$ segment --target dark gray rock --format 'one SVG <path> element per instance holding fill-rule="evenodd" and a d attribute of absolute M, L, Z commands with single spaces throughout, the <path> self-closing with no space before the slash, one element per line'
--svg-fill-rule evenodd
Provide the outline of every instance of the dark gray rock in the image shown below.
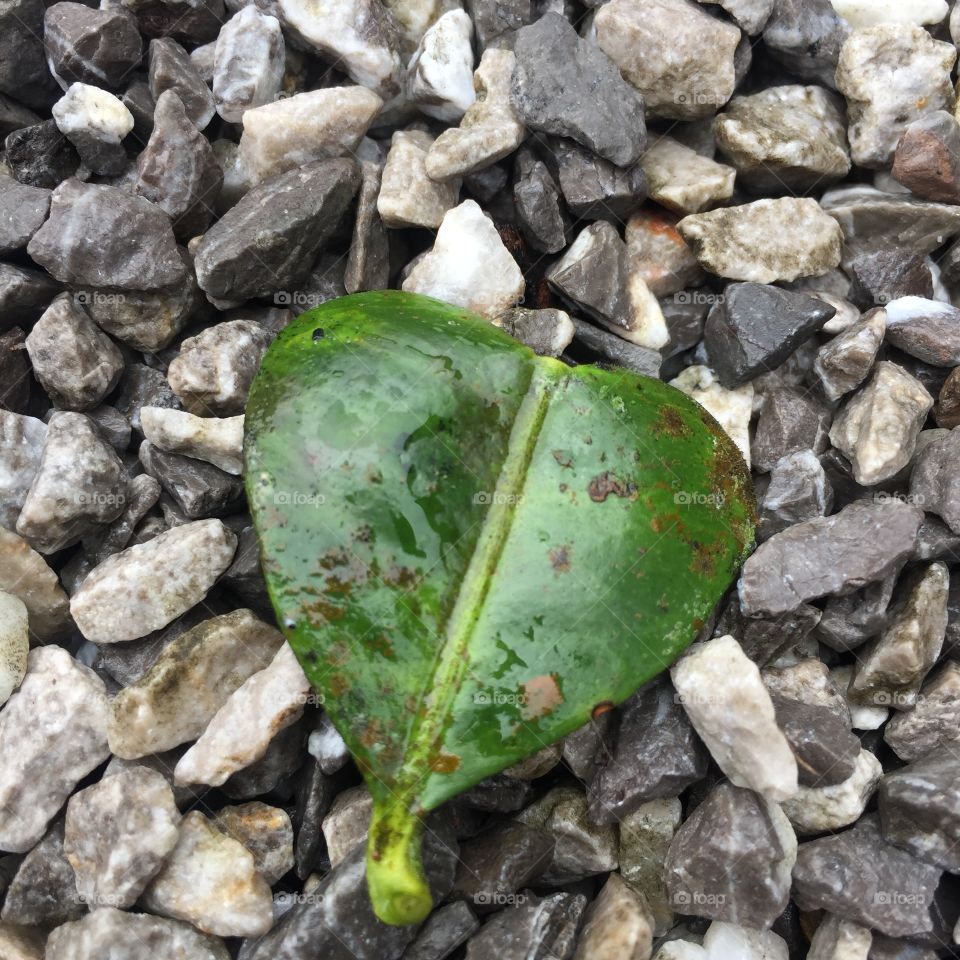
<path fill-rule="evenodd" d="M 537 15 L 537 6 L 534 0 L 467 0 L 465 7 L 474 25 L 478 48 L 480 52 L 488 46 L 508 46 L 507 37 L 503 43 L 494 43 L 505 34 L 509 34 L 534 21 Z"/>
<path fill-rule="evenodd" d="M 0 329 L 35 320 L 42 313 L 61 290 L 61 286 L 43 272 L 6 263 L 0 263 Z"/>
<path fill-rule="evenodd" d="M 724 387 L 733 388 L 780 365 L 802 343 L 822 327 L 836 313 L 835 308 L 824 302 L 802 294 L 759 283 L 732 283 L 727 286 L 723 300 L 715 304 L 708 315 L 704 331 L 704 341 L 711 365 Z"/>
<path fill-rule="evenodd" d="M 881 631 L 886 623 L 887 612 L 902 564 L 897 564 L 883 580 L 872 583 L 844 596 L 830 597 L 825 605 L 816 634 L 818 641 L 838 652 L 853 650 Z"/>
<path fill-rule="evenodd" d="M 793 73 L 802 78 L 816 81 L 835 89 L 835 76 L 840 50 L 850 31 L 850 26 L 836 13 L 828 0 L 775 0 L 772 12 L 766 23 L 762 33 L 764 44 L 771 54 Z"/>
<path fill-rule="evenodd" d="M 21 183 L 11 178 L 0 176 L 0 256 L 25 248 L 29 241 L 47 218 L 50 204 L 50 190 Z"/>
<path fill-rule="evenodd" d="M 103 10 L 69 1 L 54 4 L 47 9 L 44 22 L 44 42 L 51 69 L 66 84 L 80 82 L 111 88 L 121 87 L 139 63 L 142 55 L 142 41 L 135 21 L 119 4 Z"/>
<path fill-rule="evenodd" d="M 479 922 L 475 914 L 465 902 L 458 901 L 440 908 L 430 916 L 418 934 L 416 938 L 403 955 L 403 960 L 445 960 L 479 928 Z"/>
<path fill-rule="evenodd" d="M 559 186 L 570 213 L 576 218 L 590 220 L 614 218 L 624 221 L 641 206 L 647 195 L 647 182 L 640 164 L 620 168 L 572 141 L 560 138 L 549 138 L 545 146 L 545 159 Z"/>
<path fill-rule="evenodd" d="M 606 332 L 595 325 L 572 315 L 575 332 L 575 340 L 589 351 L 600 357 L 602 362 L 612 366 L 622 367 L 644 375 L 655 377 L 659 375 L 661 356 L 657 351 L 630 342 L 614 334 Z"/>
<path fill-rule="evenodd" d="M 667 359 L 696 346 L 702 338 L 705 321 L 709 306 L 709 294 L 698 296 L 695 291 L 681 291 L 673 295 L 662 298 L 659 302 L 670 338 L 668 342 L 661 350 L 662 358 Z"/>
<path fill-rule="evenodd" d="M 948 743 L 935 749 L 922 758 L 885 776 L 879 787 L 879 815 L 884 839 L 925 862 L 954 873 L 960 872 L 960 759 L 953 743 Z"/>
<path fill-rule="evenodd" d="M 328 813 L 336 791 L 336 782 L 323 770 L 320 762 L 312 758 L 304 767 L 300 774 L 296 790 L 296 805 L 293 821 L 295 831 L 294 854 L 296 873 L 301 880 L 305 880 L 317 866 L 324 848 L 324 837 L 322 831 L 322 821 Z"/>
<path fill-rule="evenodd" d="M 204 461 L 159 450 L 146 439 L 140 446 L 138 455 L 145 471 L 156 479 L 188 518 L 197 519 L 214 516 L 222 516 L 238 508 L 243 498 L 243 487 L 241 478 L 227 473 Z"/>
<path fill-rule="evenodd" d="M 126 502 L 123 513 L 104 531 L 84 539 L 84 545 L 91 568 L 124 549 L 130 542 L 135 529 L 146 514 L 158 501 L 161 491 L 160 483 L 146 474 L 139 474 L 131 479 L 128 486 Z M 126 441 L 129 442 L 129 425 L 127 425 Z"/>
<path fill-rule="evenodd" d="M 588 785 L 590 818 L 597 823 L 613 823 L 628 815 L 648 800 L 677 797 L 688 786 L 706 775 L 708 757 L 706 749 L 698 738 L 669 682 L 663 679 L 645 685 L 619 708 L 613 748 Z"/>
<path fill-rule="evenodd" d="M 774 536 L 759 547 L 744 565 L 739 585 L 740 601 L 746 615 L 776 615 L 794 610 L 806 601 L 827 595 L 848 593 L 870 582 L 882 579 L 913 552 L 923 513 L 916 507 L 895 501 L 880 503 L 853 503 L 834 515 L 798 524 Z"/>
<path fill-rule="evenodd" d="M 7 410 L 17 413 L 26 413 L 30 399 L 30 365 L 25 346 L 25 336 L 22 328 L 14 327 L 0 334 L 0 387 L 0 410 Z"/>
<path fill-rule="evenodd" d="M 853 775 L 861 747 L 859 739 L 834 711 L 825 706 L 803 702 L 778 695 L 772 695 L 777 721 L 797 759 L 799 782 L 804 787 L 830 786 L 841 783 Z"/>
<path fill-rule="evenodd" d="M 757 534 L 764 539 L 794 524 L 827 515 L 830 511 L 833 501 L 833 492 L 820 462 L 812 450 L 803 450 L 783 456 L 774 466 L 770 475 L 770 481 L 761 501 L 761 521 Z"/>
<path fill-rule="evenodd" d="M 923 510 L 941 517 L 953 533 L 960 533 L 960 443 L 960 428 L 954 428 L 946 437 L 936 440 L 925 447 L 916 459 L 910 479 L 909 491 L 912 502 L 922 505 Z"/>
<path fill-rule="evenodd" d="M 732 635 L 737 638 L 744 653 L 760 667 L 764 667 L 800 643 L 816 628 L 821 616 L 820 609 L 808 604 L 803 604 L 794 611 L 771 619 L 746 618 L 742 613 L 738 598 L 734 594 L 721 614 L 714 629 L 714 636 Z"/>
<path fill-rule="evenodd" d="M 134 127 L 132 133 L 137 142 L 144 144 L 148 141 L 153 129 L 155 103 L 150 91 L 148 83 L 144 80 L 136 79 L 121 96 L 121 100 L 134 118 Z"/>
<path fill-rule="evenodd" d="M 417 928 L 410 926 L 390 926 L 377 919 L 369 899 L 364 866 L 365 847 L 360 845 L 323 879 L 310 896 L 296 904 L 263 938 L 246 941 L 239 953 L 240 960 L 299 960 L 311 956 L 322 956 L 331 960 L 397 960 L 415 936 Z M 423 863 L 435 902 L 442 900 L 452 887 L 458 845 L 453 839 L 434 831 L 426 831 L 424 840 Z"/>
<path fill-rule="evenodd" d="M 530 802 L 533 796 L 534 788 L 530 781 L 517 779 L 503 774 L 499 774 L 485 779 L 461 795 L 462 802 L 471 808 L 486 812 L 511 813 L 520 810 Z"/>
<path fill-rule="evenodd" d="M 601 157 L 619 166 L 628 166 L 637 162 L 646 144 L 643 97 L 621 76 L 620 70 L 594 43 L 581 39 L 567 20 L 557 13 L 547 13 L 535 23 L 518 30 L 513 45 L 516 61 L 511 82 L 511 100 L 518 115 L 528 129 L 572 139 Z"/>
<path fill-rule="evenodd" d="M 565 960 L 573 956 L 577 932 L 587 902 L 586 897 L 578 894 L 558 893 L 541 899 L 530 892 L 519 895 L 508 907 L 494 916 L 467 943 L 466 960 Z"/>
<path fill-rule="evenodd" d="M 809 393 L 785 387 L 767 390 L 764 396 L 756 429 L 751 446 L 751 460 L 755 469 L 762 472 L 771 471 L 784 456 L 805 451 L 821 454 L 827 449 L 831 419 L 831 412 L 825 403 Z"/>
<path fill-rule="evenodd" d="M 561 205 L 560 192 L 546 164 L 536 158 L 530 150 L 525 148 L 518 152 L 515 164 L 513 195 L 517 223 L 531 247 L 545 253 L 556 253 L 566 245 L 571 225 Z"/>
<path fill-rule="evenodd" d="M 178 96 L 189 119 L 201 130 L 207 126 L 215 112 L 215 103 L 212 93 L 187 53 L 176 41 L 168 37 L 151 40 L 149 48 L 149 90 L 156 103 L 165 91 L 172 91 Z"/>
<path fill-rule="evenodd" d="M 868 377 L 883 341 L 886 329 L 884 312 L 878 309 L 869 312 L 861 319 L 829 341 L 819 350 L 813 366 L 813 372 L 828 400 L 836 400 L 861 384 Z"/>
<path fill-rule="evenodd" d="M 251 526 L 247 526 L 238 534 L 238 545 L 232 564 L 221 577 L 219 582 L 226 587 L 242 601 L 243 605 L 268 614 L 271 608 L 262 571 L 260 566 L 259 545 L 255 529 Z"/>
<path fill-rule="evenodd" d="M 123 356 L 107 335 L 99 329 L 69 293 L 59 295 L 36 323 L 25 341 L 35 377 L 58 409 L 85 410 L 98 404 L 114 389 L 124 369 Z"/>
<path fill-rule="evenodd" d="M 120 413 L 128 417 L 134 430 L 140 431 L 139 411 L 142 406 L 153 406 L 182 409 L 180 402 L 173 392 L 165 376 L 160 371 L 140 363 L 128 364 L 121 379 L 119 392 L 113 402 Z"/>
<path fill-rule="evenodd" d="M 851 259 L 845 268 L 852 281 L 848 299 L 862 310 L 884 305 L 901 297 L 914 296 L 928 298 L 933 297 L 933 277 L 924 257 L 913 254 L 908 250 L 882 247 L 860 253 Z"/>
<path fill-rule="evenodd" d="M 953 747 L 960 738 L 960 664 L 952 660 L 946 660 L 927 680 L 921 689 L 917 704 L 912 710 L 899 712 L 892 717 L 884 729 L 884 740 L 902 760 L 910 762 L 937 752 L 944 746 Z"/>
<path fill-rule="evenodd" d="M 251 190 L 206 233 L 196 252 L 196 271 L 200 287 L 211 296 L 227 299 L 240 300 L 294 289 L 307 276 L 323 245 L 348 207 L 360 184 L 360 175 L 357 163 L 347 158 L 313 162 L 278 176 Z"/>
<path fill-rule="evenodd" d="M 796 840 L 788 821 L 778 806 L 749 790 L 722 783 L 713 789 L 680 827 L 671 843 L 664 867 L 664 872 L 670 904 L 677 912 L 751 927 L 768 928 L 786 907 L 790 896 L 791 871 L 796 849 Z"/>
<path fill-rule="evenodd" d="M 535 881 L 544 874 L 551 865 L 556 840 L 546 831 L 515 822 L 505 822 L 462 844 L 453 890 L 456 897 L 467 900 L 479 913 L 488 913 L 501 907 L 521 888 Z"/>
<path fill-rule="evenodd" d="M 5 923 L 27 926 L 55 926 L 80 918 L 87 910 L 87 906 L 78 893 L 74 871 L 64 854 L 64 823 L 61 817 L 54 823 L 43 838 L 23 859 L 7 890 L 0 919 Z"/>
<path fill-rule="evenodd" d="M 0 93 L 0 138 L 5 139 L 8 134 L 16 130 L 39 123 L 41 118 L 34 112 L 15 100 Z"/>
<path fill-rule="evenodd" d="M 7 135 L 5 142 L 5 158 L 15 178 L 22 183 L 31 186 L 51 189 L 74 175 L 80 163 L 80 158 L 72 144 L 59 130 L 54 120 L 47 120 L 34 125 L 18 129 Z"/>
<path fill-rule="evenodd" d="M 306 718 L 281 731 L 270 743 L 264 756 L 247 767 L 235 772 L 220 788 L 224 794 L 234 800 L 251 800 L 275 791 L 280 801 L 291 800 L 296 789 L 292 777 L 302 765 L 305 757 L 304 744 L 306 736 Z"/>
<path fill-rule="evenodd" d="M 186 270 L 178 252 L 169 221 L 163 212 L 150 202 L 118 187 L 83 183 L 72 178 L 56 189 L 52 196 L 50 217 L 34 236 L 27 248 L 30 256 L 60 281 L 96 287 L 113 287 L 123 290 L 153 290 L 185 283 Z"/>
<path fill-rule="evenodd" d="M 192 46 L 215 40 L 221 27 L 229 18 L 222 0 L 125 0 L 124 7 L 135 16 L 141 33 L 146 37 L 169 37 Z"/>
<path fill-rule="evenodd" d="M 853 827 L 837 835 L 825 837 L 800 845 L 793 873 L 793 896 L 801 910 L 825 909 L 834 914 L 872 928 L 890 936 L 901 937 L 929 932 L 933 927 L 929 911 L 942 871 L 889 844 L 883 839 L 877 817 L 868 814 Z"/>
<path fill-rule="evenodd" d="M 960 126 L 951 114 L 941 109 L 922 115 L 907 125 L 896 147 L 891 175 L 917 197 L 935 202 L 960 203 Z"/>
<path fill-rule="evenodd" d="M 960 364 L 960 310 L 950 304 L 931 299 L 925 295 L 904 297 L 889 303 L 886 308 L 886 335 L 888 342 L 921 361 L 937 366 L 954 367 Z"/>
<path fill-rule="evenodd" d="M 377 201 L 382 177 L 383 161 L 379 156 L 374 160 L 360 157 L 361 180 L 350 246 L 344 276 L 344 287 L 348 293 L 384 289 L 389 285 L 390 257 L 388 234 L 377 209 Z"/>
<path fill-rule="evenodd" d="M 926 515 L 918 534 L 917 547 L 913 558 L 918 561 L 929 560 L 942 560 L 952 563 L 960 563 L 960 535 L 953 533 L 940 518 Z"/>
<path fill-rule="evenodd" d="M 166 90 L 158 97 L 154 117 L 154 127 L 148 143 L 138 159 L 137 193 L 156 204 L 170 217 L 175 236 L 183 241 L 203 233 L 211 222 L 215 203 L 223 182 L 223 174 L 207 138 L 203 136 L 188 116 L 181 100 L 174 90 Z"/>
<path fill-rule="evenodd" d="M 497 316 L 494 322 L 513 337 L 531 348 L 539 355 L 556 357 L 563 353 L 573 339 L 575 328 L 569 316 L 563 311 L 551 308 L 533 310 L 521 307 L 515 307 Z"/>
<path fill-rule="evenodd" d="M 58 88 L 48 68 L 43 44 L 44 24 L 44 5 L 42 0 L 4 0 L 0 10 L 0 94 L 8 94 L 30 107 L 47 108 L 57 96 Z"/>

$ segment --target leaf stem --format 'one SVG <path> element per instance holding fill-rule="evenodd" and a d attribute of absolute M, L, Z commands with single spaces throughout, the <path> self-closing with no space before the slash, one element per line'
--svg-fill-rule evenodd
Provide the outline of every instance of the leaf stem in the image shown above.
<path fill-rule="evenodd" d="M 401 804 L 392 803 L 388 806 L 375 801 L 367 848 L 367 881 L 374 911 L 380 920 L 388 924 L 403 925 L 418 923 L 426 917 L 432 908 L 432 899 L 422 864 L 421 847 L 424 821 Z"/>

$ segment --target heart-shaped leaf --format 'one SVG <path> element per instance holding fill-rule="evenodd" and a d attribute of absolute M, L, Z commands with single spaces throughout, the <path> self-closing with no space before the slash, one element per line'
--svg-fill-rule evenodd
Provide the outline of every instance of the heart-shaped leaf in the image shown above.
<path fill-rule="evenodd" d="M 246 420 L 247 486 L 272 601 L 289 641 L 363 772 L 374 800 L 367 873 L 374 908 L 387 923 L 420 921 L 431 906 L 419 856 L 423 815 L 446 800 L 574 730 L 666 668 L 701 629 L 752 544 L 754 511 L 748 472 L 737 450 L 713 419 L 688 397 L 658 380 L 538 357 L 487 321 L 429 298 L 387 290 L 345 297 L 314 308 L 285 329 L 268 352 L 251 391 Z"/>

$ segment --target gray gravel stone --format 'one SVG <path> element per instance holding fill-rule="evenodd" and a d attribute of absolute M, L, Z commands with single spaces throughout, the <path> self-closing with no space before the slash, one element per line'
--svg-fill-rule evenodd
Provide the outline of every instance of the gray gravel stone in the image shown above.
<path fill-rule="evenodd" d="M 124 508 L 128 480 L 120 461 L 113 449 L 103 438 L 90 419 L 79 413 L 57 412 L 52 416 L 48 425 L 43 453 L 36 475 L 27 494 L 17 522 L 17 532 L 42 553 L 53 553 L 118 517 Z"/>
<path fill-rule="evenodd" d="M 585 915 L 585 923 L 577 942 L 577 951 L 573 960 L 616 960 L 621 957 L 640 958 L 649 956 L 651 952 L 655 921 L 650 908 L 645 899 L 633 890 L 616 874 L 611 874 Z"/>
<path fill-rule="evenodd" d="M 293 288 L 306 277 L 319 252 L 359 188 L 360 176 L 357 164 L 347 158 L 310 163 L 277 177 L 250 191 L 205 234 L 196 251 L 196 271 L 200 287 L 211 296 L 227 299 L 242 300 Z"/>
<path fill-rule="evenodd" d="M 960 364 L 960 311 L 950 304 L 917 296 L 907 296 L 888 303 L 885 307 L 887 340 L 903 351 L 925 362 L 936 366 L 953 367 Z"/>
<path fill-rule="evenodd" d="M 465 960 L 485 960 L 489 957 L 496 957 L 500 960 L 526 960 L 531 957 L 555 957 L 559 960 L 568 960 L 573 954 L 577 932 L 586 904 L 586 897 L 578 894 L 558 893 L 542 899 L 530 893 L 498 913 L 483 926 L 468 942 Z"/>
<path fill-rule="evenodd" d="M 0 175 L 0 255 L 5 255 L 25 248 L 32 237 L 48 217 L 50 203 L 50 190 L 23 184 L 12 178 Z"/>
<path fill-rule="evenodd" d="M 912 501 L 921 505 L 923 509 L 940 517 L 954 533 L 960 533 L 960 481 L 955 466 L 960 456 L 960 428 L 955 428 L 949 435 L 926 446 L 917 458 L 911 474 L 909 493 Z"/>
<path fill-rule="evenodd" d="M 31 391 L 30 366 L 25 347 L 25 336 L 21 327 L 13 327 L 7 331 L 0 333 L 0 383 L 5 384 L 0 389 L 0 409 L 23 414 L 27 413 Z"/>
<path fill-rule="evenodd" d="M 764 392 L 756 429 L 751 446 L 751 457 L 754 467 L 761 472 L 771 471 L 782 458 L 791 454 L 811 451 L 819 456 L 827 448 L 831 414 L 827 405 L 811 394 L 787 387 L 778 387 Z"/>
<path fill-rule="evenodd" d="M 764 929 L 768 928 L 786 907 L 790 894 L 791 873 L 797 853 L 796 839 L 789 823 L 777 804 L 763 799 L 751 791 L 723 783 L 713 789 L 682 825 L 672 841 L 664 869 L 671 904 L 677 912 Z"/>
<path fill-rule="evenodd" d="M 383 162 L 380 157 L 378 148 L 374 158 L 360 155 L 361 179 L 352 237 L 344 274 L 344 286 L 348 293 L 387 288 L 389 281 L 389 243 L 386 229 L 381 220 L 377 208 L 377 200 L 382 179 Z"/>
<path fill-rule="evenodd" d="M 661 356 L 659 352 L 630 342 L 577 317 L 571 316 L 575 331 L 575 340 L 606 362 L 614 366 L 624 367 L 642 375 L 658 377 L 661 364 Z"/>
<path fill-rule="evenodd" d="M 53 120 L 46 120 L 31 126 L 18 129 L 8 134 L 4 141 L 6 162 L 15 178 L 23 184 L 41 188 L 54 188 L 77 172 L 80 158 L 72 144 L 60 132 Z"/>
<path fill-rule="evenodd" d="M 873 366 L 885 334 L 886 324 L 886 315 L 883 310 L 873 310 L 821 347 L 814 362 L 813 371 L 828 400 L 836 400 L 857 387 L 865 380 Z"/>
<path fill-rule="evenodd" d="M 895 300 L 908 297 L 932 298 L 933 294 L 933 276 L 925 258 L 908 250 L 882 248 L 867 250 L 850 257 L 844 268 L 852 280 L 848 299 L 863 309 L 885 305 Z"/>
<path fill-rule="evenodd" d="M 635 213 L 627 221 L 625 236 L 631 272 L 639 274 L 654 295 L 661 298 L 684 291 L 681 298 L 695 301 L 697 296 L 685 289 L 705 283 L 706 277 L 692 252 L 676 229 L 677 218 L 650 206 Z M 703 318 L 694 342 L 699 341 Z M 704 300 L 704 312 L 708 304 Z"/>
<path fill-rule="evenodd" d="M 134 117 L 117 97 L 99 87 L 83 83 L 74 83 L 68 89 L 66 94 L 53 106 L 52 113 L 59 130 L 73 143 L 85 168 L 97 175 L 116 176 L 123 174 L 129 164 L 126 151 L 121 142 L 134 127 Z"/>
<path fill-rule="evenodd" d="M 951 114 L 944 110 L 938 110 L 923 116 L 907 125 L 896 147 L 891 175 L 917 197 L 935 202 L 960 203 L 960 126 Z"/>
<path fill-rule="evenodd" d="M 0 11 L 0 94 L 9 94 L 32 108 L 47 108 L 55 97 L 56 85 L 47 66 L 43 44 L 44 24 L 44 4 L 38 0 L 8 0 Z"/>
<path fill-rule="evenodd" d="M 241 122 L 244 111 L 274 101 L 281 91 L 285 60 L 285 44 L 278 20 L 251 5 L 243 7 L 228 20 L 218 35 L 213 55 L 212 88 L 218 114 L 229 122 Z"/>
<path fill-rule="evenodd" d="M 215 39 L 226 17 L 223 0 L 126 0 L 122 5 L 136 17 L 140 29 L 146 38 L 169 36 L 177 40 L 191 45 L 204 43 Z"/>
<path fill-rule="evenodd" d="M 31 548 L 26 541 L 0 526 L 0 589 L 20 598 L 27 608 L 29 627 L 32 640 L 43 643 L 64 638 L 71 629 L 67 596 L 59 584 L 57 575 L 48 565 L 42 556 Z"/>
<path fill-rule="evenodd" d="M 478 929 L 479 923 L 476 916 L 469 906 L 463 901 L 456 901 L 434 911 L 425 923 L 414 941 L 403 954 L 404 960 L 443 960 L 448 957 Z"/>
<path fill-rule="evenodd" d="M 153 129 L 148 144 L 138 157 L 137 193 L 156 204 L 170 217 L 175 235 L 183 241 L 201 233 L 209 226 L 213 215 L 215 202 L 223 183 L 223 174 L 207 138 L 200 133 L 189 117 L 177 93 L 171 89 L 160 94 L 156 104 Z"/>
<path fill-rule="evenodd" d="M 833 503 L 833 490 L 818 459 L 811 450 L 803 450 L 786 455 L 778 460 L 771 470 L 770 481 L 761 501 L 761 522 L 759 532 L 763 539 L 794 524 L 825 516 L 829 513 Z"/>
<path fill-rule="evenodd" d="M 920 759 L 943 746 L 952 744 L 960 738 L 960 665 L 952 660 L 945 660 L 922 686 L 915 705 L 912 709 L 894 714 L 884 729 L 884 740 L 902 760 L 909 762 Z"/>
<path fill-rule="evenodd" d="M 62 288 L 44 272 L 0 262 L 0 314 L 3 318 L 3 325 L 26 324 L 31 323 L 41 315 L 44 310 Z"/>
<path fill-rule="evenodd" d="M 526 148 L 522 148 L 516 156 L 513 195 L 518 224 L 529 244 L 535 249 L 545 253 L 557 253 L 565 247 L 571 226 L 560 201 L 560 191 L 547 166 Z"/>
<path fill-rule="evenodd" d="M 538 355 L 557 357 L 563 353 L 574 337 L 575 329 L 573 322 L 566 312 L 551 308 L 536 310 L 516 307 L 497 316 L 493 322 L 516 339 L 533 349 Z"/>
<path fill-rule="evenodd" d="M 830 597 L 824 607 L 817 633 L 817 640 L 834 650 L 843 651 L 855 649 L 882 630 L 886 623 L 888 609 L 902 564 L 895 567 L 881 580 L 867 585 L 847 595 Z"/>
<path fill-rule="evenodd" d="M 15 530 L 17 519 L 40 464 L 47 431 L 46 424 L 36 418 L 0 410 L 0 525 L 11 531 Z"/>
<path fill-rule="evenodd" d="M 260 802 L 252 802 L 246 804 L 223 807 L 213 818 L 213 824 L 223 833 L 242 844 L 254 857 L 255 869 L 271 886 L 294 867 L 293 830 L 289 815 L 283 809 Z"/>
<path fill-rule="evenodd" d="M 176 248 L 168 218 L 150 202 L 117 187 L 89 184 L 72 179 L 63 183 L 52 195 L 50 217 L 28 244 L 28 254 L 58 279 L 65 282 L 96 287 L 114 287 L 124 290 L 152 290 L 184 283 L 186 271 Z"/>
<path fill-rule="evenodd" d="M 222 516 L 241 508 L 243 499 L 242 481 L 237 476 L 228 473 L 211 464 L 186 456 L 161 450 L 149 441 L 144 441 L 139 447 L 138 456 L 143 469 L 152 477 L 157 480 L 185 517 L 191 520 L 198 520 L 212 516 Z"/>
<path fill-rule="evenodd" d="M 772 697 L 778 725 L 784 733 L 797 759 L 799 784 L 804 787 L 827 786 L 841 783 L 853 775 L 860 750 L 860 740 L 834 711 L 825 706 L 805 703 L 777 695 Z"/>
<path fill-rule="evenodd" d="M 894 501 L 885 503 L 854 503 L 832 516 L 796 525 L 766 541 L 744 564 L 739 586 L 741 604 L 746 615 L 775 615 L 793 610 L 808 600 L 832 594 L 846 593 L 883 577 L 913 552 L 923 512 L 916 507 Z"/>
<path fill-rule="evenodd" d="M 826 909 L 839 916 L 875 929 L 890 936 L 907 936 L 929 932 L 933 929 L 929 910 L 941 873 L 940 869 L 924 863 L 883 840 L 877 818 L 871 815 L 863 818 L 852 828 L 840 834 L 811 841 L 799 846 L 793 876 L 793 896 L 801 910 Z"/>
<path fill-rule="evenodd" d="M 204 130 L 215 113 L 214 97 L 183 47 L 170 37 L 151 40 L 149 48 L 149 88 L 154 101 L 158 102 L 161 94 L 168 90 L 174 91 L 182 103 L 186 114 L 199 130 Z"/>
<path fill-rule="evenodd" d="M 40 122 L 39 116 L 22 104 L 0 92 L 0 137 L 4 138 L 15 130 L 30 126 Z M 45 62 L 42 69 L 46 70 Z M 41 52 L 41 61 L 43 56 Z"/>
<path fill-rule="evenodd" d="M 764 45 L 776 59 L 799 77 L 813 80 L 835 89 L 835 72 L 841 48 L 850 31 L 850 25 L 835 12 L 830 0 L 775 0 L 772 12 L 765 25 L 763 32 Z"/>
<path fill-rule="evenodd" d="M 381 176 L 381 186 L 377 201 L 377 209 L 384 224 L 391 228 L 418 227 L 438 229 L 446 212 L 457 204 L 460 188 L 459 178 L 439 183 L 428 178 L 425 168 L 425 159 L 435 139 L 428 133 L 417 129 L 397 130 L 392 136 L 390 148 Z"/>
<path fill-rule="evenodd" d="M 513 47 L 516 60 L 511 83 L 511 99 L 522 122 L 531 130 L 570 138 L 619 166 L 628 166 L 638 160 L 646 144 L 643 98 L 622 78 L 617 67 L 596 45 L 580 38 L 565 17 L 547 12 L 534 24 L 521 28 L 516 35 Z"/>
<path fill-rule="evenodd" d="M 465 8 L 474 24 L 479 49 L 484 49 L 489 46 L 496 46 L 495 41 L 505 34 L 510 34 L 537 19 L 537 5 L 531 0 L 466 0 Z"/>

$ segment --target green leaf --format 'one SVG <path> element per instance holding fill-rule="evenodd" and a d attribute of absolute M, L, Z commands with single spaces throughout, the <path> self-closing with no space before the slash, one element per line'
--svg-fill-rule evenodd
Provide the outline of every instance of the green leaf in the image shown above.
<path fill-rule="evenodd" d="M 462 791 L 571 732 L 669 666 L 702 627 L 752 545 L 754 509 L 748 472 L 736 448 L 713 419 L 688 397 L 658 380 L 538 357 L 482 318 L 429 298 L 387 290 L 344 297 L 304 314 L 282 332 L 267 354 L 251 391 L 246 420 L 246 480 L 267 582 L 279 622 L 364 774 L 375 803 L 366 870 L 375 912 L 388 923 L 420 921 L 431 906 L 419 854 L 423 815 Z"/>

